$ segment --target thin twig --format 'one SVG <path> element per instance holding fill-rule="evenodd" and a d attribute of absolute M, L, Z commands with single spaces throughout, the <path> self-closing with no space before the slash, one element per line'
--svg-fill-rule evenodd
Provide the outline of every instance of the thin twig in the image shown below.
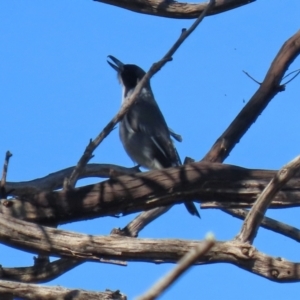
<path fill-rule="evenodd" d="M 247 242 L 252 243 L 256 235 L 261 223 L 265 213 L 269 206 L 273 198 L 276 194 L 286 183 L 289 179 L 293 177 L 300 168 L 300 156 L 298 156 L 282 168 L 278 172 L 275 176 L 266 187 L 256 201 L 253 206 L 246 218 L 243 224 L 240 233 L 236 237 L 236 239 L 242 242 Z"/>
<path fill-rule="evenodd" d="M 9 152 L 11 151 L 7 151 L 5 156 L 5 160 L 4 162 L 2 175 L 1 184 L 1 188 L 5 188 L 7 173 L 8 168 L 9 160 L 12 155 L 13 154 Z"/>
<path fill-rule="evenodd" d="M 293 71 L 283 77 L 283 79 L 284 79 L 294 73 L 297 72 L 296 75 L 294 75 L 291 79 L 281 85 L 286 85 L 294 79 L 300 74 L 300 69 Z"/>
<path fill-rule="evenodd" d="M 70 177 L 68 186 L 71 188 L 75 186 L 77 180 L 85 166 L 92 157 L 93 152 L 99 145 L 108 135 L 128 111 L 135 102 L 140 93 L 144 86 L 150 79 L 153 75 L 157 73 L 168 61 L 172 60 L 172 56 L 189 35 L 193 32 L 205 16 L 211 7 L 213 7 L 215 0 L 210 0 L 210 1 L 206 8 L 188 30 L 183 30 L 181 35 L 179 38 L 163 58 L 158 62 L 153 64 L 149 70 L 144 76 L 137 86 L 132 94 L 118 112 L 95 139 L 90 141 L 89 145 L 85 149 L 84 153 L 80 159 Z"/>
<path fill-rule="evenodd" d="M 244 73 L 251 79 L 258 84 L 261 85 L 261 82 L 260 82 L 255 79 L 247 72 L 243 70 L 243 74 Z"/>
<path fill-rule="evenodd" d="M 204 242 L 204 244 L 200 244 L 196 246 L 186 254 L 179 260 L 177 265 L 172 270 L 156 283 L 143 295 L 137 298 L 139 300 L 151 300 L 155 299 L 165 291 L 169 287 L 185 272 L 203 256 L 214 246 L 215 242 L 213 235 L 210 234 Z"/>
<path fill-rule="evenodd" d="M 8 166 L 10 157 L 12 156 L 12 153 L 9 151 L 7 151 L 5 157 L 3 168 L 2 176 L 0 186 L 0 194 L 1 198 L 6 198 L 7 193 L 6 192 L 5 188 L 7 175 Z"/>
<path fill-rule="evenodd" d="M 294 227 L 284 223 L 265 216 L 263 218 L 260 226 L 264 228 L 272 231 L 290 238 L 298 242 L 300 242 L 300 230 Z M 249 212 L 248 210 L 244 209 L 226 209 L 225 212 L 230 215 L 239 219 L 244 220 L 247 216 Z M 222 211 L 224 211 L 223 208 Z"/>

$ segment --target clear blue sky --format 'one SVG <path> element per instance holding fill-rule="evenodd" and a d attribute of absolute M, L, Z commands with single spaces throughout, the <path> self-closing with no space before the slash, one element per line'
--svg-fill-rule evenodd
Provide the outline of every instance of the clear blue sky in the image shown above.
<path fill-rule="evenodd" d="M 139 14 L 88 0 L 73 1 L 1 0 L 0 5 L 0 73 L 1 124 L 0 165 L 7 149 L 14 153 L 9 167 L 8 181 L 23 181 L 45 176 L 50 173 L 76 164 L 90 138 L 94 138 L 119 109 L 121 98 L 121 90 L 114 72 L 106 62 L 106 56 L 112 54 L 124 62 L 137 64 L 146 70 L 164 55 L 180 34 L 181 29 L 191 25 L 192 20 L 174 20 Z M 183 143 L 177 145 L 180 155 L 201 159 L 257 89 L 257 84 L 243 74 L 242 70 L 249 72 L 257 81 L 262 81 L 271 62 L 284 42 L 299 29 L 300 2 L 296 0 L 284 1 L 279 0 L 267 1 L 259 0 L 255 3 L 222 14 L 207 18 L 177 52 L 172 62 L 167 64 L 152 80 L 152 88 L 169 125 L 183 136 Z M 275 98 L 232 152 L 226 163 L 252 168 L 278 169 L 300 153 L 300 129 L 299 116 L 300 100 L 299 77 L 287 86 L 286 90 Z M 299 295 L 299 284 L 280 284 L 272 282 L 228 264 L 218 264 L 194 267 L 163 295 L 162 299 L 200 299 L 296 299 Z M 130 262 L 127 267 L 121 267 L 96 263 L 87 263 L 46 284 L 103 291 L 107 288 L 113 290 L 118 289 L 132 299 L 143 292 L 173 266 Z M 240 229 L 241 221 L 216 210 L 201 210 L 201 221 L 189 215 L 181 205 L 174 208 L 141 232 L 140 237 L 202 239 L 208 231 L 212 231 L 218 240 L 232 239 Z M 300 248 L 297 242 L 260 228 L 254 245 L 262 252 L 294 261 L 299 261 Z M 92 162 L 117 164 L 129 167 L 133 165 L 123 150 L 116 129 L 97 149 Z M 91 221 L 69 224 L 59 228 L 90 234 L 108 235 L 112 228 L 124 226 L 135 216 L 131 215 L 123 218 L 102 218 Z M 33 265 L 33 254 L 26 254 L 0 246 L 1 266 L 6 267 Z M 267 215 L 299 228 L 299 209 L 268 211 Z M 300 68 L 300 60 L 296 59 L 289 71 Z M 81 185 L 92 181 L 81 181 Z"/>

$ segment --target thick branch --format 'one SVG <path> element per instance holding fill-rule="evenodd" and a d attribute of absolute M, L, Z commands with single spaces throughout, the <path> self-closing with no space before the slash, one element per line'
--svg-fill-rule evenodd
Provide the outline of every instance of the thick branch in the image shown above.
<path fill-rule="evenodd" d="M 113 291 L 98 292 L 94 292 L 85 290 L 75 289 L 68 289 L 57 286 L 40 286 L 32 284 L 19 283 L 17 282 L 0 280 L 0 297 L 4 293 L 8 293 L 13 295 L 15 297 L 19 297 L 23 299 L 38 300 L 44 299 L 51 300 L 62 300 L 66 299 L 73 300 L 125 300 L 128 298 L 118 291 L 112 292 Z"/>
<path fill-rule="evenodd" d="M 192 3 L 187 3 L 172 1 L 146 0 L 94 0 L 96 1 L 116 6 L 136 12 L 146 14 L 163 17 L 173 18 L 180 19 L 193 19 L 198 17 L 204 10 L 207 6 L 207 3 L 196 4 Z M 214 8 L 207 14 L 212 15 L 222 13 L 229 10 L 234 9 L 247 4 L 254 2 L 256 0 L 216 0 L 216 4 Z"/>
<path fill-rule="evenodd" d="M 142 239 L 114 236 L 96 236 L 86 235 L 40 226 L 35 224 L 22 221 L 2 215 L 0 218 L 0 240 L 5 244 L 24 250 L 42 252 L 49 255 L 54 255 L 67 256 L 73 258 L 83 258 L 92 261 L 98 261 L 102 258 L 111 259 L 117 259 L 133 261 L 140 261 L 156 263 L 175 263 L 185 254 L 198 245 L 204 244 L 203 242 L 193 241 L 187 241 L 175 239 Z M 215 246 L 196 263 L 202 264 L 224 262 L 230 263 L 256 274 L 278 282 L 293 282 L 300 281 L 300 264 L 287 261 L 280 258 L 274 258 L 266 255 L 258 251 L 251 245 L 234 241 L 229 242 L 216 242 Z"/>
<path fill-rule="evenodd" d="M 216 200 L 223 203 L 235 202 L 239 208 L 241 202 L 252 204 L 275 174 L 274 171 L 253 170 L 222 164 L 215 164 L 200 162 L 169 169 L 159 170 L 131 175 L 125 175 L 96 184 L 82 187 L 69 191 L 43 192 L 12 200 L 0 200 L 0 212 L 25 220 L 47 224 L 51 222 L 63 223 L 109 215 L 126 214 L 171 204 L 182 203 L 183 199 L 190 200 L 201 199 L 201 202 Z M 271 207 L 287 207 L 298 206 L 300 202 L 300 181 L 295 179 L 290 181 L 275 197 Z"/>

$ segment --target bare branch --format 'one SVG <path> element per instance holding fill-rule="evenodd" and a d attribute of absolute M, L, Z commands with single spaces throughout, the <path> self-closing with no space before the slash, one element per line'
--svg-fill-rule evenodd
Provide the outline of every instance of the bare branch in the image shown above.
<path fill-rule="evenodd" d="M 99 145 L 108 135 L 112 131 L 116 124 L 120 121 L 137 99 L 137 98 L 144 86 L 150 79 L 153 75 L 157 73 L 168 61 L 172 60 L 172 57 L 176 51 L 189 35 L 193 32 L 203 19 L 208 11 L 214 4 L 214 0 L 210 0 L 210 2 L 202 13 L 192 25 L 188 30 L 182 31 L 181 35 L 175 43 L 163 58 L 158 62 L 153 64 L 149 70 L 135 88 L 134 91 L 128 99 L 122 106 L 119 112 L 113 118 L 105 127 L 99 135 L 92 141 L 91 140 L 89 144 L 86 148 L 83 154 L 72 173 L 69 179 L 69 187 L 71 188 L 76 185 L 77 180 L 81 173 L 83 169 L 91 158 L 93 152 Z"/>
<path fill-rule="evenodd" d="M 290 65 L 299 54 L 300 52 L 300 31 L 299 31 L 287 41 L 284 44 L 272 63 L 267 73 L 265 78 L 256 92 L 251 99 L 245 106 L 235 119 L 225 131 L 217 140 L 213 146 L 203 159 L 203 160 L 213 162 L 220 162 L 224 161 L 234 147 L 262 112 L 277 93 L 282 91 L 283 87 L 280 83 L 286 71 Z"/>
<path fill-rule="evenodd" d="M 118 291 L 93 292 L 85 290 L 77 289 L 69 289 L 63 288 L 59 286 L 40 286 L 36 285 L 10 281 L 0 280 L 0 297 L 4 293 L 9 293 L 16 297 L 21 297 L 22 299 L 39 300 L 43 299 L 52 300 L 62 300 L 66 299 L 75 300 L 125 300 L 128 298 L 123 294 Z"/>
<path fill-rule="evenodd" d="M 217 200 L 224 205 L 234 201 L 237 207 L 244 205 L 251 206 L 268 183 L 275 175 L 276 171 L 254 170 L 224 164 L 200 162 L 173 168 L 117 177 L 97 184 L 81 187 L 70 191 L 42 192 L 31 195 L 26 195 L 17 199 L 0 200 L 0 212 L 21 219 L 44 224 L 56 222 L 60 224 L 103 216 L 112 216 L 146 210 L 178 203 L 188 200 L 195 200 L 200 199 L 203 207 L 206 201 Z M 299 177 L 288 182 L 282 190 L 275 196 L 271 207 L 295 207 L 300 205 L 300 184 Z"/>
<path fill-rule="evenodd" d="M 150 300 L 155 299 L 159 296 L 185 272 L 189 268 L 199 260 L 203 256 L 214 246 L 215 242 L 213 236 L 209 236 L 204 242 L 203 244 L 198 245 L 180 259 L 176 267 L 154 285 L 143 295 L 138 298 L 138 300 Z"/>
<path fill-rule="evenodd" d="M 7 245 L 32 252 L 32 251 L 43 252 L 49 255 L 57 255 L 80 259 L 84 259 L 97 262 L 100 258 L 134 261 L 138 262 L 142 261 L 156 263 L 175 263 L 184 255 L 198 245 L 203 245 L 204 242 L 180 240 L 176 239 L 143 239 L 115 236 L 97 236 L 87 235 L 41 226 L 2 215 L 0 216 L 0 241 Z M 217 242 L 213 248 L 201 258 L 197 262 L 197 264 L 208 264 L 220 262 L 225 262 L 233 264 L 248 271 L 277 282 L 300 282 L 300 264 L 290 262 L 280 258 L 274 258 L 258 251 L 250 245 L 236 241 L 229 242 Z"/>
<path fill-rule="evenodd" d="M 124 0 L 126 1 L 118 0 L 95 0 L 95 1 L 116 6 L 136 12 L 146 14 L 163 17 L 173 18 L 180 19 L 193 19 L 198 17 L 206 8 L 208 4 L 206 3 L 199 4 L 171 1 L 162 2 L 158 0 Z M 207 15 L 212 15 L 222 13 L 229 10 L 237 8 L 241 6 L 249 4 L 256 1 L 254 0 L 216 0 L 216 3 L 214 7 Z"/>
<path fill-rule="evenodd" d="M 284 186 L 286 182 L 296 174 L 300 167 L 300 155 L 293 160 L 282 168 L 270 182 L 258 198 L 246 218 L 242 226 L 241 232 L 237 235 L 236 239 L 243 242 L 247 242 L 252 243 L 256 235 L 259 228 L 264 215 L 276 193 Z"/>

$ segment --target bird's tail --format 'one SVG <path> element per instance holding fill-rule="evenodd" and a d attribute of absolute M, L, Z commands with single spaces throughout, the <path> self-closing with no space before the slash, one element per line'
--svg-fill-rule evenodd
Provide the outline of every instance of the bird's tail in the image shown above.
<path fill-rule="evenodd" d="M 194 203 L 192 202 L 188 202 L 184 203 L 186 208 L 191 215 L 196 216 L 200 218 L 201 218 L 201 217 Z"/>

